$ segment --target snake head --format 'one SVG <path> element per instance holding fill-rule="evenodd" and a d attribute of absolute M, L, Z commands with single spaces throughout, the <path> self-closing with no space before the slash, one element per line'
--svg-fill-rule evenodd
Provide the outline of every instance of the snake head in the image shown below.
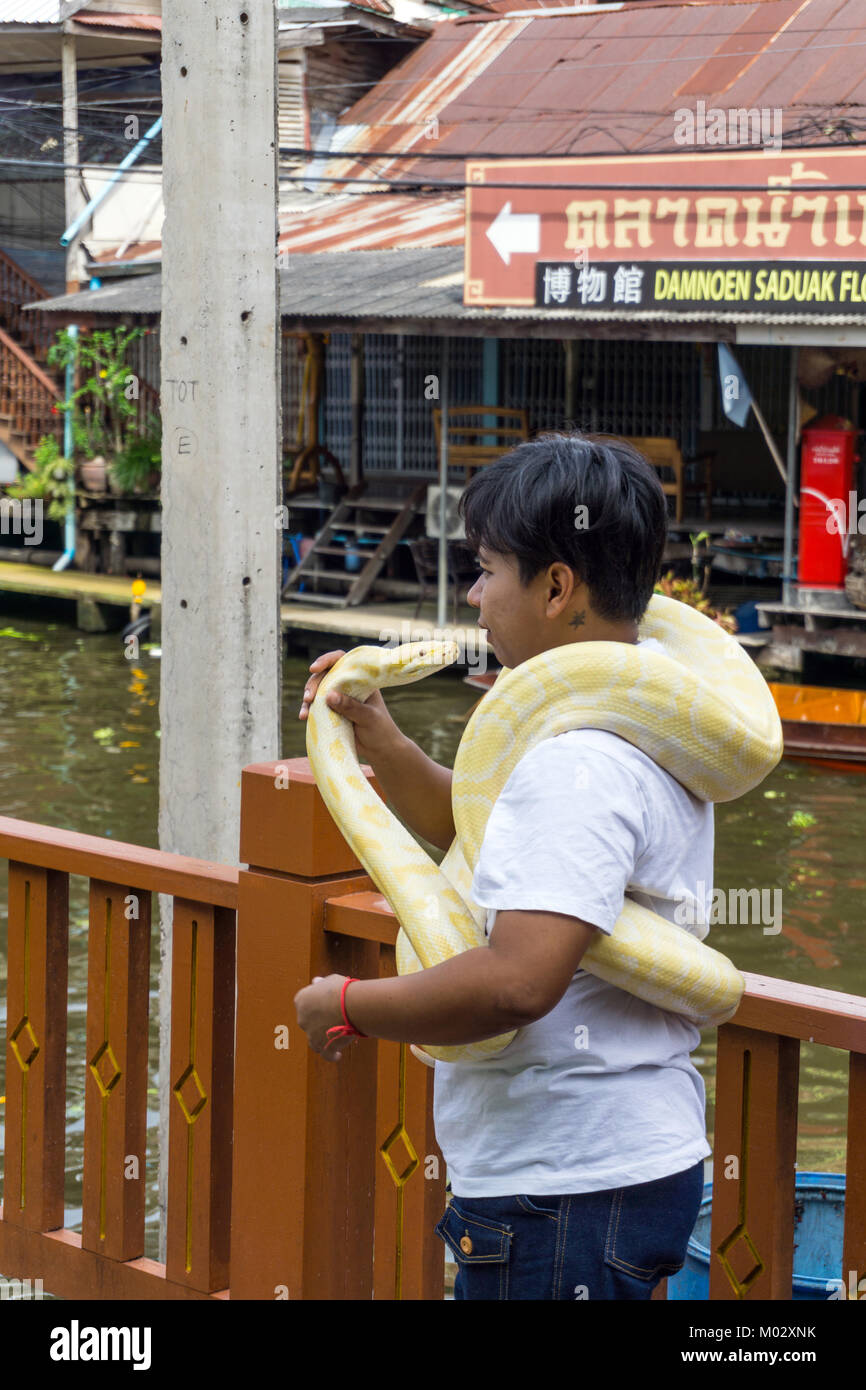
<path fill-rule="evenodd" d="M 456 641 L 431 639 L 416 642 L 406 643 L 388 650 L 383 654 L 389 668 L 388 685 L 400 685 L 414 682 L 434 672 L 445 668 L 458 659 L 460 649 Z"/>
<path fill-rule="evenodd" d="M 319 686 L 318 697 L 309 709 L 308 732 L 317 725 L 319 720 L 326 717 L 323 697 L 333 688 L 357 700 L 365 700 L 373 690 L 412 683 L 452 664 L 461 652 L 456 641 L 431 639 L 392 647 L 359 646 L 350 650 L 327 671 Z"/>

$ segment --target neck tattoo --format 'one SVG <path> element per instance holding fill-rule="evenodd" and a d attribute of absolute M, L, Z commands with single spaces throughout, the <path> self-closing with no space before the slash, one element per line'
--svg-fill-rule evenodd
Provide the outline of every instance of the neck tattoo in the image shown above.
<path fill-rule="evenodd" d="M 569 621 L 569 625 L 576 628 L 584 624 L 586 616 L 585 610 L 574 614 Z"/>

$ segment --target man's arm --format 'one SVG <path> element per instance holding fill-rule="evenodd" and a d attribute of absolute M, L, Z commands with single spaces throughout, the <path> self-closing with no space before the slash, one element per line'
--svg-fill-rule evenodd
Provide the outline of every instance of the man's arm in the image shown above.
<path fill-rule="evenodd" d="M 395 727 L 391 741 L 368 760 L 388 801 L 397 814 L 413 831 L 438 848 L 447 849 L 456 835 L 451 804 L 452 772 L 427 756 L 420 747 Z M 354 720 L 358 711 L 345 710 L 339 705 L 339 712 Z M 365 710 L 366 706 L 355 701 L 359 710 Z"/>
<path fill-rule="evenodd" d="M 445 1045 L 470 1043 L 523 1027 L 548 1014 L 563 996 L 597 929 L 580 919 L 556 913 L 502 910 L 497 916 L 488 946 L 467 951 L 437 966 L 400 978 L 354 981 L 344 996 L 348 1018 L 363 1034 L 397 1041 Z M 335 1060 L 341 1055 L 326 1038 L 327 1029 L 341 1023 L 340 994 L 345 977 L 333 975 L 317 981 L 294 996 L 299 1022 L 314 1049 Z M 335 1040 L 337 1050 L 345 1045 L 345 1039 Z"/>

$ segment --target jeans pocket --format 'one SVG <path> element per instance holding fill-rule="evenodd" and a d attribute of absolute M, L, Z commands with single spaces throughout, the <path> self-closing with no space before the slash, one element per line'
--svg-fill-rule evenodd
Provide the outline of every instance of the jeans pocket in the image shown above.
<path fill-rule="evenodd" d="M 508 1298 L 508 1274 L 512 1236 L 511 1225 L 472 1211 L 471 1205 L 454 1197 L 435 1228 L 436 1232 L 449 1248 L 458 1266 L 458 1277 L 454 1298 L 501 1300 Z"/>
<path fill-rule="evenodd" d="M 644 1282 L 656 1281 L 680 1271 L 685 1261 L 688 1243 L 697 1214 L 689 1202 L 682 1202 L 682 1188 L 676 1190 L 673 1179 L 663 1179 L 655 1182 L 617 1189 L 613 1192 L 603 1261 L 610 1267 Z"/>
<path fill-rule="evenodd" d="M 521 1194 L 516 1197 L 517 1204 L 525 1211 L 534 1215 L 542 1215 L 554 1220 L 559 1218 L 561 1197 L 556 1197 Z"/>

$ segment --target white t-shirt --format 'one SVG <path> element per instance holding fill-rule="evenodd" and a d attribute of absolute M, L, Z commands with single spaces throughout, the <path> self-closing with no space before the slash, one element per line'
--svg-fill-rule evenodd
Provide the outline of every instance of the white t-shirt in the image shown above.
<path fill-rule="evenodd" d="M 704 1083 L 688 1056 L 701 1040 L 699 1030 L 686 1019 L 650 1005 L 579 968 L 562 999 L 548 1015 L 522 1030 L 498 1056 L 476 1064 L 435 1063 L 434 1124 L 455 1196 L 553 1195 L 596 1191 L 642 1183 L 678 1173 L 712 1153 L 706 1139 Z M 517 764 L 491 812 L 473 879 L 472 899 L 488 910 L 488 935 L 498 910 L 550 911 L 578 917 L 610 935 L 626 895 L 673 922 L 676 905 L 702 889 L 703 907 L 712 899 L 714 807 L 700 801 L 642 752 L 611 732 L 584 729 L 563 733 L 536 746 Z M 707 914 L 697 910 L 688 929 L 701 939 L 707 934 Z"/>

